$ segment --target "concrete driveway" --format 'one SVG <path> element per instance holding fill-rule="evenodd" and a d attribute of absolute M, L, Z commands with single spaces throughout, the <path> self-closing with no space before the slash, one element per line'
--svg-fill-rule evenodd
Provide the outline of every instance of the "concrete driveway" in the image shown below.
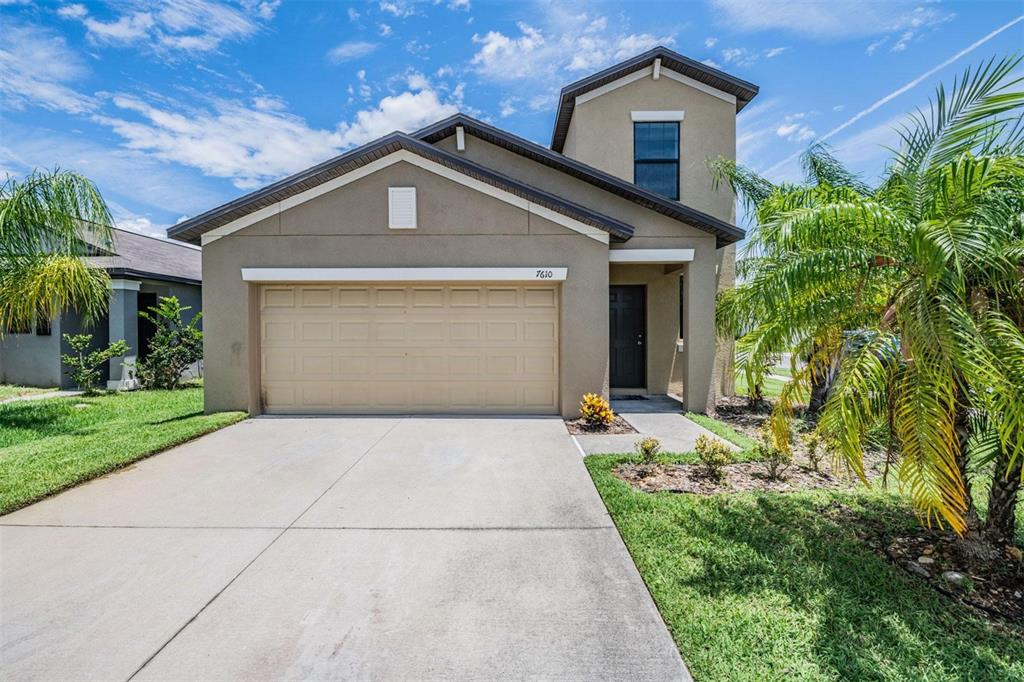
<path fill-rule="evenodd" d="M 540 418 L 264 418 L 245 421 L 0 519 L 0 669 L 6 679 L 214 680 L 225 679 L 689 679 L 679 655 L 560 420 Z"/>

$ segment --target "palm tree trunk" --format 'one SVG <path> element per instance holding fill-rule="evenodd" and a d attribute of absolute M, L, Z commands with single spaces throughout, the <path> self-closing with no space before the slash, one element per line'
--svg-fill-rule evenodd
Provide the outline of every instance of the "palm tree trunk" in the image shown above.
<path fill-rule="evenodd" d="M 988 512 L 984 528 L 986 534 L 992 542 L 1012 544 L 1015 538 L 1016 520 L 1015 516 L 1018 493 L 1021 485 L 1022 465 L 1024 465 L 1024 458 L 1018 456 L 1012 468 L 1009 465 L 1009 454 L 1001 447 L 995 464 L 988 502 Z"/>
<path fill-rule="evenodd" d="M 959 444 L 958 452 L 955 462 L 964 488 L 965 502 L 965 512 L 964 516 L 968 531 L 979 531 L 981 524 L 973 502 L 968 464 L 968 443 L 971 433 L 968 409 L 962 400 L 957 402 L 954 428 Z"/>

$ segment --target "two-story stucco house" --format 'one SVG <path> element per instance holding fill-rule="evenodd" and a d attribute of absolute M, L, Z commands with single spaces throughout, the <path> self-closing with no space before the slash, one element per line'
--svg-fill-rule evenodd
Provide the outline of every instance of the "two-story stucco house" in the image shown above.
<path fill-rule="evenodd" d="M 744 235 L 734 224 L 734 197 L 726 187 L 715 188 L 704 163 L 708 157 L 735 157 L 735 116 L 758 92 L 754 85 L 660 47 L 563 88 L 550 149 L 460 114 L 411 134 L 394 133 L 175 226 L 169 236 L 202 245 L 207 410 L 247 409 L 252 413 L 361 413 L 458 412 L 575 414 L 583 392 L 672 394 L 691 410 L 704 411 L 716 370 L 715 294 L 734 278 L 734 243 Z"/>

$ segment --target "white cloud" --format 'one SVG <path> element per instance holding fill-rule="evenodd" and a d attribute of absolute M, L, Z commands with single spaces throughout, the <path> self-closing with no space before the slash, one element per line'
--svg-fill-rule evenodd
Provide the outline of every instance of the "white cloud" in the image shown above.
<path fill-rule="evenodd" d="M 892 52 L 901 52 L 905 50 L 909 44 L 915 37 L 915 32 L 911 30 L 903 33 L 891 49 Z"/>
<path fill-rule="evenodd" d="M 104 21 L 90 15 L 87 7 L 81 4 L 67 5 L 58 10 L 58 14 L 66 19 L 79 21 L 86 27 L 88 39 L 95 44 L 118 45 L 139 44 L 159 52 L 204 52 L 218 49 L 222 42 L 247 38 L 260 29 L 258 21 L 273 19 L 280 0 L 243 0 L 239 8 L 203 0 L 166 0 L 158 5 L 138 0 L 131 0 L 121 5 L 122 13 L 112 20 Z"/>
<path fill-rule="evenodd" d="M 0 44 L 0 95 L 5 106 L 15 109 L 22 109 L 28 106 L 37 106 L 53 111 L 63 111 L 71 113 L 85 113 L 97 107 L 95 100 L 71 87 L 89 74 L 88 69 L 77 53 L 67 46 L 64 38 L 45 30 L 29 26 L 7 25 L 4 30 L 4 37 Z"/>
<path fill-rule="evenodd" d="M 409 41 L 405 44 L 404 49 L 409 53 L 417 56 L 422 55 L 429 51 L 431 45 L 426 44 L 414 39 Z"/>
<path fill-rule="evenodd" d="M 385 23 L 380 23 L 378 27 L 378 34 L 382 37 L 386 37 L 392 34 L 392 27 Z"/>
<path fill-rule="evenodd" d="M 471 8 L 471 4 L 470 0 L 451 0 L 447 5 L 448 9 L 457 10 L 469 11 Z"/>
<path fill-rule="evenodd" d="M 398 18 L 405 18 L 416 14 L 416 9 L 413 3 L 406 0 L 382 0 L 379 5 L 380 10 L 384 12 L 389 13 Z"/>
<path fill-rule="evenodd" d="M 754 165 L 754 158 L 761 149 L 773 141 L 778 124 L 776 112 L 780 103 L 779 98 L 771 98 L 747 106 L 737 117 L 737 159 L 742 163 L 749 165 Z"/>
<path fill-rule="evenodd" d="M 580 14 L 576 19 L 576 26 L 566 26 L 564 31 L 548 33 L 524 22 L 518 22 L 519 36 L 508 36 L 498 31 L 473 35 L 473 42 L 480 46 L 470 63 L 481 76 L 497 81 L 526 80 L 548 82 L 559 78 L 562 71 L 590 71 L 638 54 L 659 44 L 670 45 L 675 42 L 671 36 L 656 37 L 650 34 L 630 34 L 608 35 L 605 17 L 592 19 Z"/>
<path fill-rule="evenodd" d="M 354 7 L 349 7 L 347 11 L 347 15 L 350 21 L 355 21 L 359 19 L 361 15 Z"/>
<path fill-rule="evenodd" d="M 831 0 L 825 3 L 818 0 L 780 0 L 767 7 L 763 3 L 752 0 L 710 0 L 722 24 L 741 31 L 754 31 L 778 29 L 818 38 L 845 38 L 886 34 L 934 26 L 950 20 L 954 15 L 931 3 L 922 4 L 897 0 L 886 2 L 865 2 L 861 0 Z"/>
<path fill-rule="evenodd" d="M 500 109 L 499 115 L 503 118 L 505 118 L 514 114 L 518 111 L 516 104 L 520 99 L 516 97 L 506 97 L 500 101 L 499 105 Z"/>
<path fill-rule="evenodd" d="M 334 63 L 339 63 L 367 56 L 379 48 L 379 44 L 366 41 L 350 41 L 339 44 L 327 52 L 327 56 L 330 61 Z"/>
<path fill-rule="evenodd" d="M 117 202 L 108 201 L 114 224 L 118 228 L 154 237 L 166 238 L 167 224 L 155 224 L 150 217 L 138 214 L 129 210 Z"/>
<path fill-rule="evenodd" d="M 717 69 L 721 69 L 723 67 L 718 63 L 712 59 L 708 58 L 701 60 L 701 62 L 713 68 Z"/>
<path fill-rule="evenodd" d="M 869 56 L 873 56 L 877 50 L 881 47 L 888 41 L 889 37 L 887 36 L 881 38 L 870 43 L 865 50 L 865 53 Z"/>
<path fill-rule="evenodd" d="M 422 74 L 412 72 L 406 78 L 409 90 L 382 98 L 376 105 L 358 112 L 351 121 L 342 121 L 333 129 L 314 129 L 301 117 L 289 112 L 285 103 L 278 98 L 266 95 L 245 101 L 215 97 L 191 108 L 170 101 L 152 102 L 135 95 L 119 94 L 113 96 L 112 103 L 118 110 L 117 115 L 96 115 L 93 120 L 108 127 L 124 140 L 124 147 L 160 160 L 197 168 L 207 176 L 229 179 L 238 188 L 251 189 L 315 164 L 351 146 L 361 144 L 396 130 L 410 131 L 457 112 L 462 101 L 462 87 L 457 88 L 444 97 Z M 363 83 L 360 88 L 368 96 L 370 87 Z"/>
<path fill-rule="evenodd" d="M 788 122 L 779 126 L 776 130 L 776 135 L 789 141 L 794 142 L 803 142 L 811 140 L 815 137 L 815 131 L 807 125 L 794 122 Z"/>
<path fill-rule="evenodd" d="M 737 67 L 750 67 L 761 59 L 771 59 L 781 54 L 789 49 L 788 47 L 781 47 L 769 48 L 762 50 L 754 50 L 742 48 L 726 48 L 721 51 L 722 58 L 725 63 Z"/>
<path fill-rule="evenodd" d="M 718 41 L 718 37 L 707 37 L 704 42 L 705 47 L 709 49 L 714 48 Z"/>

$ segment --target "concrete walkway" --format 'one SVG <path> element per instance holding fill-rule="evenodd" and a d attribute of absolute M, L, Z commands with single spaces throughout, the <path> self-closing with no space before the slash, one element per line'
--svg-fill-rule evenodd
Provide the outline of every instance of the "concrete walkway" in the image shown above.
<path fill-rule="evenodd" d="M 64 397 L 70 397 L 82 395 L 84 391 L 72 390 L 53 390 L 44 392 L 10 397 L 0 401 L 0 405 L 20 401 L 32 401 Z"/>
<path fill-rule="evenodd" d="M 677 401 L 666 396 L 652 396 L 645 399 L 611 400 L 613 410 L 637 430 L 638 434 L 602 435 L 577 435 L 577 440 L 585 454 L 609 454 L 633 452 L 636 441 L 645 436 L 653 436 L 660 441 L 664 453 L 679 453 L 692 451 L 697 438 L 703 434 L 724 442 L 731 448 L 739 449 L 682 415 L 682 405 Z"/>
<path fill-rule="evenodd" d="M 240 423 L 0 519 L 0 666 L 6 679 L 203 680 L 357 679 L 376 680 L 473 679 L 662 680 L 689 679 L 675 646 L 559 419 L 361 418 L 263 418 Z"/>

